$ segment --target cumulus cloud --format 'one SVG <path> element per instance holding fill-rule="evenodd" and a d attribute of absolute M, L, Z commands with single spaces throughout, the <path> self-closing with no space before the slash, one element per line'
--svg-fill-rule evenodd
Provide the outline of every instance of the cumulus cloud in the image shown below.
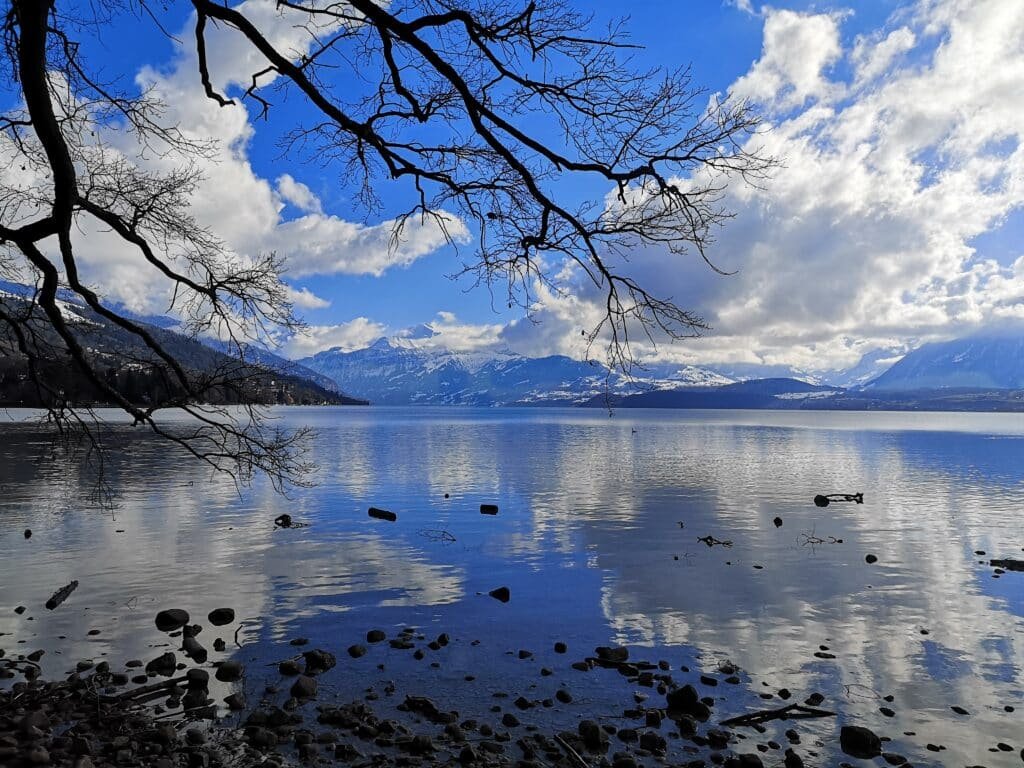
<path fill-rule="evenodd" d="M 837 88 L 826 76 L 826 70 L 839 59 L 842 52 L 839 33 L 840 14 L 806 14 L 785 10 L 769 10 L 765 18 L 763 51 L 761 57 L 748 72 L 735 83 L 731 90 L 735 97 L 785 107 L 799 107 L 812 98 L 822 98 Z"/>
<path fill-rule="evenodd" d="M 386 326 L 365 317 L 357 317 L 350 321 L 334 325 L 309 325 L 301 332 L 293 336 L 282 345 L 281 351 L 292 359 L 300 359 L 328 349 L 338 348 L 344 351 L 350 351 L 365 347 L 388 332 Z"/>
<path fill-rule="evenodd" d="M 212 231 L 229 250 L 243 257 L 274 251 L 285 260 L 290 276 L 345 274 L 383 275 L 389 269 L 406 265 L 445 245 L 448 240 L 464 240 L 468 235 L 462 222 L 454 218 L 411 220 L 402 228 L 393 220 L 369 224 L 351 222 L 324 211 L 321 201 L 306 183 L 285 172 L 272 181 L 259 175 L 250 161 L 249 147 L 255 132 L 250 113 L 240 102 L 223 108 L 206 97 L 200 84 L 191 26 L 179 36 L 183 40 L 169 66 L 144 68 L 136 75 L 136 84 L 166 105 L 164 121 L 179 125 L 186 138 L 217 142 L 212 158 L 191 158 L 205 178 L 199 183 L 192 198 L 192 212 L 198 223 Z M 165 310 L 172 287 L 145 265 L 133 249 L 86 222 L 80 229 L 78 248 L 83 273 L 105 296 L 125 302 L 135 311 Z M 266 66 L 260 54 L 236 31 L 217 25 L 207 28 L 210 75 L 216 89 L 228 93 L 248 85 L 252 73 Z M 291 52 L 297 58 L 308 51 L 309 34 L 272 0 L 245 0 L 243 11 L 278 49 Z M 112 126 L 98 137 L 110 149 L 149 171 L 169 171 L 180 165 L 183 158 L 145 151 L 131 134 Z M 324 306 L 310 296 L 298 295 L 297 306 Z M 262 77 L 261 84 L 269 84 L 273 76 Z"/>
<path fill-rule="evenodd" d="M 1024 203 L 1024 113 L 1019 108 L 1019 94 L 1024 93 L 1024 4 L 985 0 L 969 3 L 929 0 L 898 12 L 899 27 L 886 34 L 864 34 L 841 47 L 844 13 L 806 14 L 766 8 L 763 56 L 734 85 L 731 92 L 760 103 L 770 128 L 753 140 L 784 163 L 762 189 L 734 186 L 724 203 L 738 215 L 721 230 L 708 255 L 718 265 L 737 274 L 722 277 L 708 270 L 696 256 L 682 257 L 657 248 L 637 249 L 620 268 L 647 286 L 706 317 L 714 329 L 704 338 L 637 352 L 686 363 L 738 362 L 786 365 L 817 371 L 851 365 L 872 349 L 897 349 L 911 342 L 967 333 L 979 326 L 1024 315 L 1024 257 L 1003 265 L 971 245 L 980 235 L 996 230 Z M 538 335 L 538 347 L 552 349 L 578 338 L 585 310 L 555 311 L 562 299 L 550 299 L 552 310 L 543 314 L 552 325 Z M 585 283 L 577 282 L 575 302 L 597 304 L 601 298 Z"/>
<path fill-rule="evenodd" d="M 277 193 L 285 202 L 289 203 L 305 213 L 310 214 L 322 214 L 321 202 L 308 186 L 294 179 L 291 175 L 286 173 L 277 178 Z"/>
<path fill-rule="evenodd" d="M 330 306 L 330 302 L 314 294 L 307 288 L 297 288 L 285 285 L 285 288 L 287 293 L 288 299 L 294 306 L 305 309 L 322 309 Z"/>

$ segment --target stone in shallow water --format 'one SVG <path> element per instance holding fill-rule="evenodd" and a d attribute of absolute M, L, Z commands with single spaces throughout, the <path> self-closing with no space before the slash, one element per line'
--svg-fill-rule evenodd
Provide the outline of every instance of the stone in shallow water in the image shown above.
<path fill-rule="evenodd" d="M 229 608 L 216 608 L 208 614 L 208 619 L 213 626 L 223 626 L 229 624 L 235 620 L 235 613 L 233 609 Z"/>
<path fill-rule="evenodd" d="M 315 678 L 305 675 L 300 675 L 296 680 L 290 691 L 291 695 L 298 699 L 306 699 L 315 697 L 317 693 L 317 682 Z"/>
<path fill-rule="evenodd" d="M 488 594 L 492 597 L 501 602 L 506 603 L 510 601 L 510 591 L 508 587 L 503 586 L 490 591 Z"/>
<path fill-rule="evenodd" d="M 852 726 L 848 725 L 842 727 L 840 735 L 840 745 L 843 752 L 853 757 L 864 759 L 872 759 L 882 754 L 880 739 L 874 732 L 867 728 L 860 726 Z"/>
<path fill-rule="evenodd" d="M 234 682 L 242 678 L 244 671 L 244 667 L 239 661 L 233 660 L 227 660 L 218 666 L 215 675 L 216 679 L 223 682 Z"/>
<path fill-rule="evenodd" d="M 180 629 L 189 623 L 190 617 L 187 611 L 180 609 L 168 609 L 160 611 L 156 616 L 155 621 L 156 626 L 160 631 L 169 632 Z"/>

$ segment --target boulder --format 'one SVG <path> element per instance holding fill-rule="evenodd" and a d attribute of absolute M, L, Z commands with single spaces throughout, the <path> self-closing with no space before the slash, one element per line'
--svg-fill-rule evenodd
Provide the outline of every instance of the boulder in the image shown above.
<path fill-rule="evenodd" d="M 864 759 L 872 759 L 882 754 L 881 741 L 877 735 L 866 727 L 846 725 L 842 727 L 840 735 L 840 745 L 843 752 L 853 757 Z"/>

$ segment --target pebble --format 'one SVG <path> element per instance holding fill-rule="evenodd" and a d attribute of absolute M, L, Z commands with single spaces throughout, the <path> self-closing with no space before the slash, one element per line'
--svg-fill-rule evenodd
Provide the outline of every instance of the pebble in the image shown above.
<path fill-rule="evenodd" d="M 492 590 L 487 594 L 493 598 L 501 602 L 506 603 L 510 601 L 510 591 L 508 587 L 503 586 Z"/>
<path fill-rule="evenodd" d="M 869 729 L 861 726 L 852 726 L 848 725 L 842 727 L 840 734 L 840 745 L 843 752 L 853 757 L 864 759 L 871 759 L 882 754 L 881 741 L 877 735 Z"/>
<path fill-rule="evenodd" d="M 315 678 L 305 675 L 300 675 L 290 689 L 290 695 L 297 699 L 306 699 L 315 697 L 317 693 L 317 682 Z"/>
<path fill-rule="evenodd" d="M 242 678 L 244 674 L 244 667 L 241 662 L 234 660 L 226 660 L 218 666 L 215 675 L 216 679 L 222 682 L 235 682 Z"/>
<path fill-rule="evenodd" d="M 169 632 L 177 630 L 187 625 L 190 619 L 188 612 L 182 609 L 169 609 L 160 611 L 156 616 L 155 621 L 156 626 L 160 631 Z"/>
<path fill-rule="evenodd" d="M 215 626 L 223 626 L 232 623 L 235 619 L 235 613 L 233 609 L 229 608 L 216 608 L 208 614 L 208 619 L 211 624 Z"/>

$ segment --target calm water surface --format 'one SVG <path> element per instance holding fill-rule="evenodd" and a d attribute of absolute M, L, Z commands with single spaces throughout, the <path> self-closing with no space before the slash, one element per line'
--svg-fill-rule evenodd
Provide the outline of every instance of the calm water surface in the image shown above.
<path fill-rule="evenodd" d="M 1024 556 L 1024 416 L 1012 414 L 932 414 L 621 411 L 453 409 L 288 409 L 277 411 L 284 425 L 314 425 L 318 487 L 282 499 L 263 481 L 241 492 L 138 430 L 120 427 L 107 472 L 116 497 L 113 511 L 88 504 L 89 479 L 73 465 L 46 460 L 47 441 L 15 411 L 0 428 L 0 643 L 9 653 L 45 648 L 45 670 L 56 675 L 83 658 L 152 658 L 168 640 L 151 623 L 158 608 L 182 606 L 201 622 L 212 607 L 233 606 L 241 623 L 220 629 L 231 653 L 248 663 L 247 687 L 257 693 L 277 676 L 271 663 L 295 652 L 284 642 L 299 635 L 340 655 L 372 628 L 417 627 L 429 637 L 445 630 L 451 646 L 419 663 L 407 653 L 376 645 L 364 658 L 344 661 L 322 684 L 322 698 L 348 699 L 397 679 L 400 693 L 426 693 L 455 701 L 463 714 L 489 715 L 494 690 L 541 699 L 566 683 L 577 701 L 544 714 L 569 727 L 587 712 L 619 714 L 633 689 L 614 671 L 573 672 L 568 665 L 607 643 L 628 644 L 633 658 L 670 661 L 678 682 L 730 660 L 742 670 L 742 684 L 705 689 L 717 698 L 716 718 L 783 703 L 760 698 L 786 686 L 798 701 L 819 690 L 839 720 L 871 726 L 917 765 L 1019 765 L 1024 740 L 1024 572 L 994 578 L 988 558 Z M 821 765 L 833 764 L 836 719 L 806 725 Z M 812 505 L 815 493 L 864 491 L 866 504 Z M 41 607 L 52 591 L 73 578 L 82 586 L 53 613 Z M 285 511 L 309 527 L 277 531 L 271 521 Z M 397 512 L 397 524 L 367 518 L 370 504 Z M 503 605 L 485 594 L 506 584 L 513 598 Z M 501 506 L 496 518 L 478 514 L 482 501 Z M 557 657 L 550 648 L 556 639 L 569 643 L 571 653 Z M 709 547 L 697 540 L 707 534 L 732 545 Z M 207 627 L 201 638 L 209 648 L 219 629 Z M 948 748 L 938 755 L 924 750 L 928 741 Z M 992 752 L 997 742 L 1010 743 L 1015 752 Z M 533 650 L 534 659 L 518 660 L 518 649 Z M 541 665 L 555 669 L 552 678 L 540 678 Z M 814 656 L 825 645 L 834 660 Z"/>

